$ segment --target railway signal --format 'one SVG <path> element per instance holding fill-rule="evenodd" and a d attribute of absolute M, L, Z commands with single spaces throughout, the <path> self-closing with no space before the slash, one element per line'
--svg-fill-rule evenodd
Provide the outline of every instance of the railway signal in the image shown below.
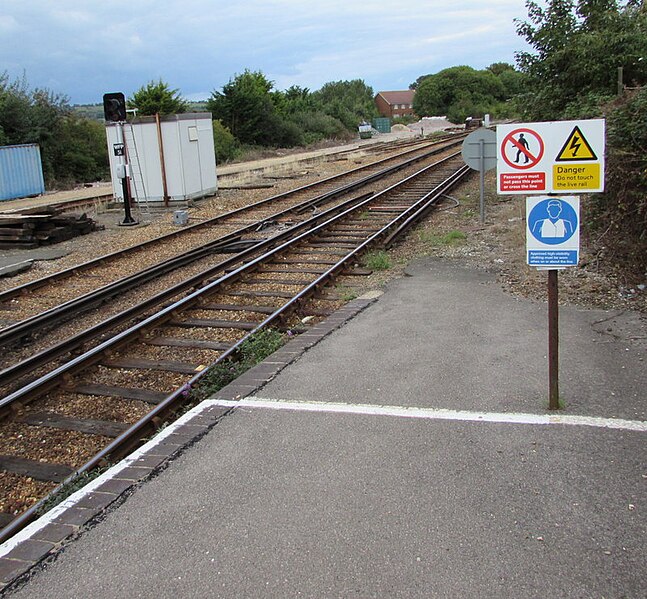
<path fill-rule="evenodd" d="M 105 93 L 103 96 L 104 116 L 107 123 L 113 123 L 116 125 L 118 134 L 118 141 L 113 148 L 114 154 L 119 158 L 116 170 L 117 177 L 121 180 L 124 202 L 124 208 L 125 216 L 120 225 L 134 225 L 139 223 L 132 216 L 130 206 L 131 199 L 128 181 L 128 175 L 129 171 L 125 147 L 123 127 L 126 120 L 126 103 L 124 94 L 121 92 Z"/>
<path fill-rule="evenodd" d="M 114 93 L 107 93 L 103 95 L 104 117 L 107 122 L 126 122 L 126 103 L 124 94 L 120 92 L 116 92 Z"/>

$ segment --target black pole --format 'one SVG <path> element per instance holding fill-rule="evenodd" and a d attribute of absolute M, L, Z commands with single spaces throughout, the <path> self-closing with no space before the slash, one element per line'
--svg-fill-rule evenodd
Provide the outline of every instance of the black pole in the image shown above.
<path fill-rule="evenodd" d="M 138 224 L 136 220 L 132 216 L 130 202 L 131 201 L 130 190 L 128 183 L 128 174 L 127 151 L 125 141 L 124 128 L 124 123 L 120 122 L 118 125 L 119 141 L 124 145 L 123 160 L 124 160 L 123 167 L 124 168 L 122 180 L 122 192 L 124 203 L 125 218 L 119 225 L 126 226 Z"/>
<path fill-rule="evenodd" d="M 124 225 L 130 225 L 137 224 L 137 221 L 132 217 L 130 203 L 130 194 L 127 177 L 121 179 L 122 185 L 122 190 L 124 201 L 124 205 L 125 217 L 121 224 Z"/>

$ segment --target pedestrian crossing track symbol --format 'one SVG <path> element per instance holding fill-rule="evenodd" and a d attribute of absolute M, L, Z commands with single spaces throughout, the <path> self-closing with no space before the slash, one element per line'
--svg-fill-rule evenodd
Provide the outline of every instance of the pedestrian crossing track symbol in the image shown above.
<path fill-rule="evenodd" d="M 578 121 L 563 121 L 501 125 L 497 126 L 497 191 L 501 194 L 525 194 L 576 192 L 604 192 L 604 169 L 605 123 L 604 118 Z"/>

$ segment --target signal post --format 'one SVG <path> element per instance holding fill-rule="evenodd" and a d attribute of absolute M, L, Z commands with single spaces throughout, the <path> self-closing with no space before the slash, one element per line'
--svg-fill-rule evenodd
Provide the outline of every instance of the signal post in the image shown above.
<path fill-rule="evenodd" d="M 108 93 L 103 95 L 104 115 L 106 122 L 114 122 L 117 126 L 117 135 L 118 139 L 117 143 L 113 145 L 113 151 L 118 160 L 116 172 L 117 176 L 121 181 L 125 215 L 123 221 L 118 224 L 124 226 L 131 226 L 139 223 L 132 216 L 130 203 L 131 199 L 130 190 L 128 182 L 128 167 L 123 128 L 126 121 L 126 105 L 124 93 L 118 92 L 113 93 Z"/>

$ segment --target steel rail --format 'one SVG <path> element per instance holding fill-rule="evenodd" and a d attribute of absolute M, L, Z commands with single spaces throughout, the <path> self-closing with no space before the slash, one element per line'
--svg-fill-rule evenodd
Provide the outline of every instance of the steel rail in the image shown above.
<path fill-rule="evenodd" d="M 270 203 L 276 202 L 301 192 L 325 185 L 334 181 L 378 166 L 386 162 L 391 161 L 422 150 L 422 148 L 414 148 L 393 156 L 388 157 L 326 178 L 258 201 L 246 206 L 241 207 L 202 222 L 187 226 L 182 229 L 152 239 L 96 258 L 52 274 L 0 292 L 0 302 L 3 302 L 32 290 L 46 285 L 54 281 L 71 277 L 79 272 L 120 257 L 129 252 L 136 252 L 153 244 L 163 242 L 199 229 L 217 224 L 224 220 Z M 456 145 L 460 140 L 438 148 L 434 148 L 428 153 L 421 155 L 420 159 Z M 430 147 L 444 144 L 446 140 L 429 144 Z M 323 193 L 319 197 L 328 195 Z M 334 194 L 335 190 L 333 190 L 330 194 Z"/>
<path fill-rule="evenodd" d="M 228 281 L 233 281 L 262 264 L 290 246 L 297 246 L 303 241 L 339 221 L 413 178 L 412 176 L 380 193 L 329 219 L 312 229 L 258 257 L 166 308 L 160 314 L 151 316 L 143 322 L 120 334 L 40 379 L 47 379 L 52 375 L 64 373 L 74 374 L 80 364 L 91 365 L 97 362 L 103 352 L 110 348 L 117 349 L 132 335 L 138 335 L 141 330 L 171 316 L 179 307 L 191 305 L 198 299 Z M 463 167 L 454 173 L 352 250 L 288 301 L 222 354 L 211 366 L 233 357 L 247 338 L 280 318 L 288 311 L 320 288 L 360 254 L 383 237 L 395 227 L 407 221 L 415 214 L 422 215 L 423 211 L 438 201 L 447 190 L 470 171 Z M 141 438 L 142 434 L 156 429 L 161 418 L 174 410 L 176 403 L 184 398 L 188 389 L 200 381 L 209 370 L 205 369 L 195 375 L 184 385 L 169 395 L 150 412 L 118 437 L 88 462 L 79 468 L 51 493 L 82 474 L 105 462 L 111 456 L 116 457 L 127 447 L 132 447 L 136 437 Z M 0 542 L 8 538 L 35 519 L 45 500 L 43 499 L 13 521 L 0 532 Z M 423 169 L 421 173 L 452 159 L 455 155 Z"/>
<path fill-rule="evenodd" d="M 34 395 L 37 390 L 40 395 L 59 385 L 59 378 L 64 374 L 71 376 L 99 361 L 103 353 L 109 349 L 114 351 L 130 339 L 139 335 L 140 331 L 169 320 L 178 311 L 196 303 L 201 296 L 206 295 L 215 288 L 235 279 L 242 272 L 270 259 L 290 246 L 301 242 L 309 236 L 313 236 L 331 223 L 381 197 L 425 173 L 457 157 L 461 153 L 456 153 L 424 168 L 420 171 L 391 186 L 385 190 L 361 202 L 326 221 L 251 260 L 235 270 L 209 283 L 145 319 L 68 362 L 0 400 L 0 409 Z"/>
<path fill-rule="evenodd" d="M 169 260 L 151 266 L 138 272 L 119 279 L 83 295 L 53 307 L 38 314 L 8 326 L 0 330 L 0 347 L 19 339 L 29 336 L 36 330 L 41 331 L 45 328 L 63 320 L 71 313 L 75 315 L 94 306 L 98 305 L 119 294 L 140 284 L 167 273 L 174 269 L 194 262 L 213 252 L 218 247 L 226 244 L 256 229 L 260 223 L 254 223 L 227 234 L 199 248 L 194 248 Z M 261 222 L 266 222 L 283 217 L 300 209 L 318 205 L 355 190 L 445 150 L 447 145 L 424 154 L 397 164 L 358 180 L 347 184 L 264 218 Z M 97 261 L 91 261 L 94 265 Z"/>
<path fill-rule="evenodd" d="M 77 334 L 26 359 L 0 371 L 0 387 L 5 386 L 61 356 L 77 350 L 88 342 L 129 321 L 187 290 L 198 286 L 208 279 L 255 255 L 260 251 L 288 238 L 296 232 L 309 227 L 314 223 L 329 217 L 337 211 L 345 209 L 349 206 L 372 195 L 372 192 L 348 200 L 290 228 L 260 242 L 252 247 L 242 251 L 231 257 L 166 289 L 135 305 Z M 0 399 L 0 419 L 3 415 L 3 405 Z"/>

